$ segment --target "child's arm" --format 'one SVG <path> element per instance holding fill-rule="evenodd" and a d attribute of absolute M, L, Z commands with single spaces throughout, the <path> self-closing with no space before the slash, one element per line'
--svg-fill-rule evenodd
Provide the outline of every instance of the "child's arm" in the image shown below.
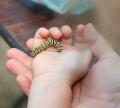
<path fill-rule="evenodd" d="M 38 30 L 35 36 L 34 40 L 34 44 L 36 47 L 38 38 L 39 38 L 39 43 L 40 45 L 43 41 L 43 40 L 48 38 L 50 33 L 52 37 L 52 39 L 59 39 L 63 38 L 64 41 L 60 41 L 63 46 L 63 51 L 61 52 L 57 52 L 53 50 L 55 50 L 53 47 L 49 49 L 49 48 L 45 51 L 42 52 L 35 57 L 32 61 L 32 67 L 33 81 L 29 96 L 28 108 L 70 108 L 71 106 L 72 93 L 71 92 L 71 87 L 75 82 L 81 78 L 86 74 L 92 59 L 92 54 L 90 50 L 86 48 L 85 50 L 81 50 L 78 48 L 71 46 L 70 42 L 71 38 L 71 33 L 69 32 L 66 36 L 64 32 L 64 35 L 62 35 L 62 33 L 58 28 L 54 28 L 54 27 L 49 30 L 41 28 Z M 65 32 L 67 31 L 71 31 L 69 27 L 65 27 Z M 42 37 L 42 34 L 43 30 L 45 35 L 47 36 Z M 80 46 L 80 44 L 77 44 L 77 46 Z"/>
<path fill-rule="evenodd" d="M 32 85 L 31 90 L 29 96 L 28 108 L 70 108 L 71 104 L 72 93 L 71 92 L 71 87 L 67 80 L 64 80 L 62 76 L 58 76 L 58 74 L 52 74 L 47 73 L 45 74 L 44 74 L 34 79 Z"/>

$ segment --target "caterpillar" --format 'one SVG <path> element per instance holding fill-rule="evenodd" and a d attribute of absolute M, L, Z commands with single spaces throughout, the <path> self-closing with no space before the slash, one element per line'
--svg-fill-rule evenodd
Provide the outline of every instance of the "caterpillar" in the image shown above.
<path fill-rule="evenodd" d="M 58 40 L 52 39 L 48 39 L 50 40 L 47 40 L 44 42 L 38 45 L 32 50 L 31 55 L 34 57 L 41 52 L 52 46 L 55 46 L 53 47 L 57 48 L 57 52 L 61 52 L 62 50 L 62 45 Z"/>

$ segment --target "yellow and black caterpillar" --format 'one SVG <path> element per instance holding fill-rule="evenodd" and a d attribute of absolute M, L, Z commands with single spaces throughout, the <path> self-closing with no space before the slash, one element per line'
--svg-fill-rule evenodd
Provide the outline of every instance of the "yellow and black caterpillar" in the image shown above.
<path fill-rule="evenodd" d="M 37 46 L 32 50 L 31 55 L 34 57 L 39 53 L 45 50 L 49 47 L 53 46 L 58 49 L 56 50 L 59 52 L 63 51 L 62 50 L 62 45 L 58 40 L 52 39 L 48 39 L 50 40 L 46 40 L 46 41 L 42 43 Z"/>

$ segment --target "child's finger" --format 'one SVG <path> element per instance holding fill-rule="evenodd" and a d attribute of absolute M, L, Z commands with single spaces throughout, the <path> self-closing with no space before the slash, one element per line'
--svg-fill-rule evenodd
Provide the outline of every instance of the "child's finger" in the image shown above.
<path fill-rule="evenodd" d="M 48 37 L 49 35 L 49 30 L 43 27 L 39 28 L 41 29 L 38 29 L 35 35 L 35 38 L 40 39 L 44 39 Z"/>
<path fill-rule="evenodd" d="M 18 61 L 14 59 L 11 59 L 7 61 L 6 66 L 10 71 L 16 75 L 23 75 L 29 79 L 30 80 L 32 80 L 32 72 L 24 65 Z"/>
<path fill-rule="evenodd" d="M 30 90 L 31 82 L 31 81 L 24 76 L 20 75 L 19 76 L 18 75 L 16 79 L 17 81 L 17 82 L 26 95 L 28 96 Z"/>
<path fill-rule="evenodd" d="M 69 27 L 71 26 L 65 25 L 61 27 L 61 30 L 63 34 L 63 38 L 67 39 L 71 38 L 72 33 L 72 29 Z"/>
<path fill-rule="evenodd" d="M 69 45 L 72 45 L 72 29 L 69 27 L 71 26 L 65 25 L 61 27 L 61 30 L 63 35 L 62 42 Z"/>
<path fill-rule="evenodd" d="M 34 38 L 34 44 L 33 42 L 34 47 L 38 46 L 38 44 L 40 44 L 44 42 L 44 39 L 38 39 Z"/>
<path fill-rule="evenodd" d="M 30 57 L 26 54 L 18 49 L 14 48 L 12 48 L 8 50 L 7 54 L 8 58 L 13 59 L 14 59 L 21 62 L 23 64 L 28 68 L 31 70 L 31 68 L 32 58 Z"/>
<path fill-rule="evenodd" d="M 31 50 L 36 46 L 41 43 L 44 42 L 44 39 L 40 39 L 32 38 L 30 39 L 26 42 L 27 49 L 28 48 L 30 50 Z"/>
<path fill-rule="evenodd" d="M 53 27 L 49 29 L 49 33 L 50 32 L 52 38 L 56 39 L 60 39 L 62 37 L 62 33 L 58 27 Z"/>
<path fill-rule="evenodd" d="M 47 28 L 41 27 L 42 28 L 38 29 L 34 37 L 34 38 L 29 39 L 26 44 L 29 49 L 31 50 L 36 46 L 38 45 L 36 44 L 43 42 L 49 35 L 49 30 L 45 29 Z"/>
<path fill-rule="evenodd" d="M 34 38 L 30 38 L 32 39 L 28 39 L 26 43 L 27 48 L 30 50 L 32 50 L 34 47 Z"/>
<path fill-rule="evenodd" d="M 77 34 L 76 38 L 77 42 L 84 42 L 83 37 L 83 33 L 85 26 L 83 24 L 79 24 L 76 29 L 76 36 Z"/>
<path fill-rule="evenodd" d="M 77 27 L 77 30 L 76 30 L 78 37 L 79 37 L 83 36 L 83 32 L 85 27 L 83 24 L 79 24 Z"/>

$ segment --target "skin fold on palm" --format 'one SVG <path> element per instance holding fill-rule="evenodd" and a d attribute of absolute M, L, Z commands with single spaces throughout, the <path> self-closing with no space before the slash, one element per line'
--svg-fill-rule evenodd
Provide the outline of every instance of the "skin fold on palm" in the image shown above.
<path fill-rule="evenodd" d="M 119 93 L 120 91 L 120 85 L 119 87 L 120 80 L 119 76 L 120 66 L 120 58 L 104 39 L 95 29 L 91 24 L 87 24 L 84 28 L 84 30 L 81 30 L 81 26 L 78 26 L 77 31 L 78 37 L 77 41 L 88 45 L 94 55 L 97 60 L 97 61 L 91 68 L 84 78 L 78 84 L 77 83 L 73 89 L 73 98 L 72 107 L 75 108 L 107 108 L 105 107 L 114 108 L 118 108 L 119 107 L 120 97 Z M 21 75 L 20 74 L 23 76 L 18 76 L 17 80 L 25 92 L 28 94 L 30 85 L 31 84 L 30 82 L 32 78 L 31 75 L 31 62 L 32 58 L 28 57 L 28 56 L 21 52 L 22 57 L 26 57 L 27 60 L 29 60 L 29 63 L 24 63 L 24 66 L 22 65 L 25 69 L 26 67 L 24 74 L 17 71 L 16 72 L 9 68 L 11 70 L 16 73 L 17 72 L 18 72 L 17 75 Z M 30 43 L 32 43 L 33 40 L 32 39 L 27 42 L 27 45 L 31 50 L 32 46 Z M 9 58 L 15 59 L 15 57 L 13 57 L 13 54 L 10 54 L 10 50 L 8 54 Z M 7 64 L 7 67 L 10 67 L 10 63 L 11 64 L 9 60 Z M 16 58 L 17 61 L 15 62 L 21 61 Z M 68 36 L 69 34 L 71 32 L 68 32 Z M 13 49 L 11 50 L 15 50 L 17 49 Z M 24 84 L 22 83 L 25 82 Z"/>

